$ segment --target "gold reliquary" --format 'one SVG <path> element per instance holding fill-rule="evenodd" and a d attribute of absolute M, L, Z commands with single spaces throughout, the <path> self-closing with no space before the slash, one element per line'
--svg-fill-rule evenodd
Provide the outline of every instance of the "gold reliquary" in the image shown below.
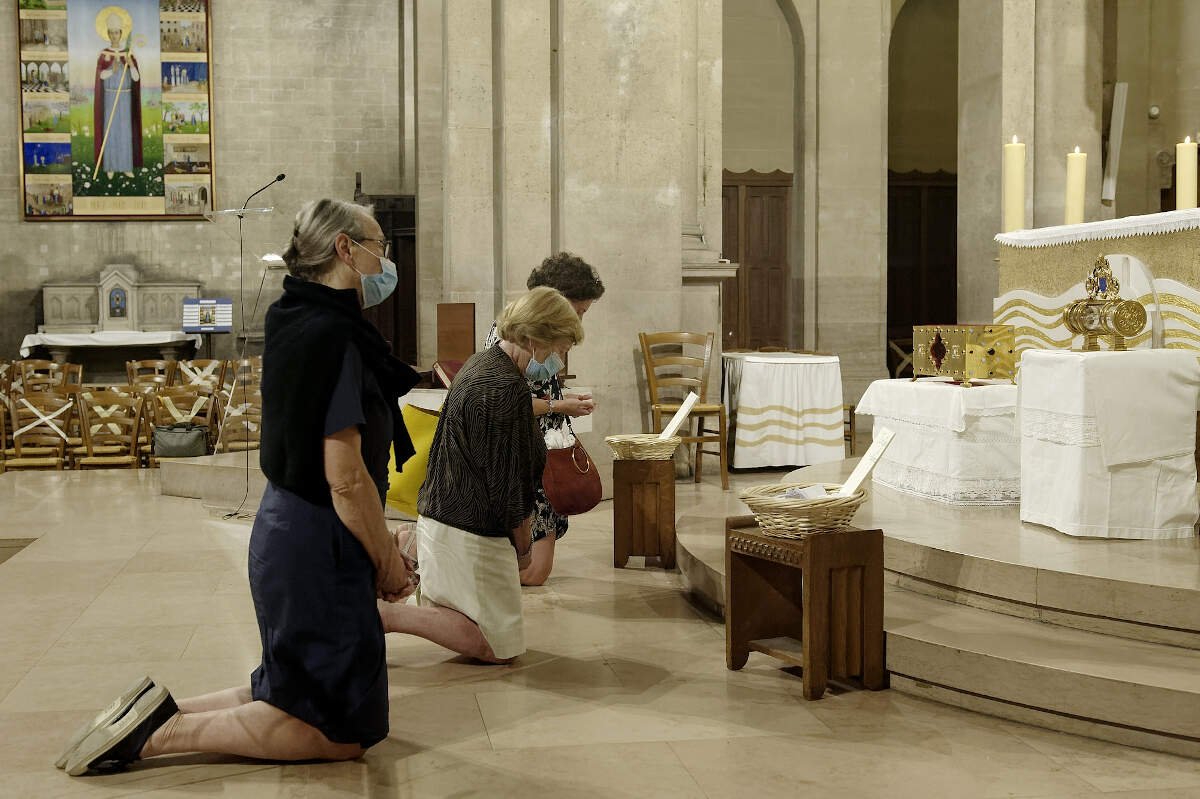
<path fill-rule="evenodd" d="M 1015 337 L 1013 325 L 943 325 L 913 326 L 913 379 L 922 376 L 940 376 L 954 378 L 969 387 L 972 380 L 995 379 L 1013 379 Z"/>
<path fill-rule="evenodd" d="M 1112 350 L 1126 350 L 1125 339 L 1136 335 L 1142 331 L 1147 321 L 1147 312 L 1142 304 L 1133 300 L 1123 300 L 1119 298 L 1120 286 L 1104 256 L 1099 256 L 1085 283 L 1088 294 L 1087 298 L 1074 301 L 1063 310 L 1063 320 L 1068 330 L 1074 334 L 1084 336 L 1084 351 L 1099 351 L 1099 338 L 1108 338 Z"/>

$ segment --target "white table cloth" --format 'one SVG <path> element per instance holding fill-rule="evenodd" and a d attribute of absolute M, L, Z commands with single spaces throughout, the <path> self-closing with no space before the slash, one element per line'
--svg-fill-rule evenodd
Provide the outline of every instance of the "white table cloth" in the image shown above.
<path fill-rule="evenodd" d="M 1200 395 L 1200 369 L 1195 352 L 1179 350 L 1142 350 L 1123 352 L 1080 352 L 1029 350 L 1024 353 L 1019 375 L 1022 473 L 1021 521 L 1045 525 L 1074 536 L 1149 539 L 1192 537 L 1198 514 L 1194 453 L 1197 402 Z"/>
<path fill-rule="evenodd" d="M 840 360 L 835 356 L 820 356 L 783 353 L 724 353 L 723 358 L 723 397 L 733 438 L 732 467 L 737 468 L 808 465 L 845 459 Z"/>
<path fill-rule="evenodd" d="M 950 504 L 973 505 L 1017 504 L 1020 499 L 1020 446 L 1016 419 L 1018 394 L 1016 385 L 1000 381 L 976 384 L 966 389 L 941 377 L 914 381 L 907 379 L 878 380 L 871 384 L 858 403 L 857 413 L 874 417 L 874 425 L 889 428 L 897 435 L 874 468 L 873 482 L 898 490 Z"/>
<path fill-rule="evenodd" d="M 156 331 L 152 332 L 132 331 L 105 331 L 96 333 L 60 334 L 42 333 L 26 335 L 20 346 L 20 353 L 23 358 L 28 357 L 33 348 L 40 345 L 59 348 L 141 346 L 151 346 L 192 341 L 199 350 L 204 338 L 198 334 L 187 334 L 176 331 Z"/>

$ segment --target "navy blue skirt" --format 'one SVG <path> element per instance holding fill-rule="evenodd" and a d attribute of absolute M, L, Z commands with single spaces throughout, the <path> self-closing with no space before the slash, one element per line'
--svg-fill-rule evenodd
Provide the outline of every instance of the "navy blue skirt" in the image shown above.
<path fill-rule="evenodd" d="M 388 734 L 388 694 L 384 634 L 376 603 L 376 571 L 365 550 L 332 509 L 314 505 L 296 495 L 269 483 L 256 517 L 249 546 L 249 581 L 262 639 L 262 663 L 251 675 L 252 695 L 319 729 L 331 742 L 356 743 L 369 748 Z"/>

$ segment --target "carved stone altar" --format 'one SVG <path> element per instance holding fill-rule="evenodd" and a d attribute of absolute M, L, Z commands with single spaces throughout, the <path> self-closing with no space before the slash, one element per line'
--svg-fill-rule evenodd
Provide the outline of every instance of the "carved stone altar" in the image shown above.
<path fill-rule="evenodd" d="M 199 281 L 177 281 L 143 282 L 137 267 L 126 264 L 114 264 L 105 268 L 94 282 L 77 281 L 48 283 L 43 286 L 43 306 L 44 324 L 38 327 L 40 333 L 87 333 L 111 331 L 178 331 L 181 325 L 182 302 L 185 297 L 200 295 Z"/>

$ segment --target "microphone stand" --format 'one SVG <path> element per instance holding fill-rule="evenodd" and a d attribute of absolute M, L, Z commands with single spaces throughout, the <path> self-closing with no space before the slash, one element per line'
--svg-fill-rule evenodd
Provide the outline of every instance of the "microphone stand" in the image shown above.
<path fill-rule="evenodd" d="M 273 212 L 274 208 L 248 208 L 250 200 L 275 184 L 284 180 L 286 175 L 281 173 L 268 183 L 248 196 L 241 208 L 212 213 L 209 217 L 211 221 L 216 222 L 218 216 L 236 216 L 238 221 L 239 266 L 238 285 L 238 299 L 241 310 L 241 345 L 238 358 L 238 364 L 245 360 L 249 339 L 246 320 L 244 297 L 244 251 L 245 247 L 244 224 L 246 215 L 265 215 Z M 241 514 L 249 495 L 250 459 L 250 451 L 248 447 L 245 451 L 245 488 L 243 498 L 236 509 L 225 515 L 225 519 L 238 518 Z M 265 284 L 266 270 L 263 277 L 251 316 L 256 316 L 262 289 Z M 235 369 L 234 381 L 229 400 L 231 406 L 237 394 L 238 382 L 237 370 Z M 228 407 L 222 420 L 222 427 L 228 420 Z"/>

